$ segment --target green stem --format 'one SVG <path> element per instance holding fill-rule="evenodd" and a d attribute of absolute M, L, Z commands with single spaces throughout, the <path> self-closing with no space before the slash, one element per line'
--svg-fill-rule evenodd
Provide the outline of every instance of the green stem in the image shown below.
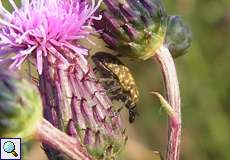
<path fill-rule="evenodd" d="M 64 154 L 68 157 L 73 160 L 90 160 L 92 159 L 83 148 L 79 143 L 76 138 L 68 136 L 68 135 L 54 127 L 51 123 L 44 119 L 39 123 L 37 125 L 37 129 L 36 133 L 38 137 L 43 143 L 56 150 Z"/>

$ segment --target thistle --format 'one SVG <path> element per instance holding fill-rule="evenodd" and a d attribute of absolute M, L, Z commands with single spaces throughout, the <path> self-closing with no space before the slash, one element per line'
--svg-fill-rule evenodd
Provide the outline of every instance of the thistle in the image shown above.
<path fill-rule="evenodd" d="M 177 18 L 169 16 L 167 14 L 162 3 L 158 0 L 122 0 L 118 1 L 108 0 L 104 0 L 100 12 L 96 13 L 99 15 L 102 15 L 102 21 L 94 21 L 94 25 L 99 31 L 103 40 L 107 43 L 108 47 L 117 52 L 120 56 L 124 56 L 132 58 L 137 59 L 145 60 L 155 55 L 157 50 L 164 45 L 170 47 L 168 48 L 173 50 L 173 54 L 176 52 L 184 52 L 190 45 L 191 36 L 190 32 L 186 26 Z M 183 40 L 181 40 L 181 35 L 183 36 Z"/>
<path fill-rule="evenodd" d="M 11 137 L 9 138 L 16 137 L 27 138 L 36 132 L 36 124 L 40 122 L 42 118 L 42 114 L 41 101 L 39 94 L 36 88 L 32 85 L 25 79 L 19 77 L 19 76 L 12 72 L 0 70 L 0 91 L 1 89 L 0 96 L 0 137 Z"/>
<path fill-rule="evenodd" d="M 79 143 L 75 148 L 87 149 L 91 156 L 98 159 L 110 159 L 116 157 L 125 143 L 126 138 L 119 114 L 113 109 L 112 104 L 101 85 L 97 82 L 91 67 L 87 62 L 88 50 L 79 44 L 80 40 L 88 37 L 90 34 L 95 32 L 90 25 L 91 19 L 98 20 L 101 18 L 92 16 L 102 1 L 65 0 L 31 0 L 33 1 L 22 0 L 20 8 L 17 7 L 13 1 L 9 1 L 15 10 L 11 14 L 3 7 L 0 0 L 0 10 L 1 15 L 4 19 L 0 20 L 1 27 L 0 34 L 1 39 L 0 44 L 0 55 L 2 56 L 1 63 L 11 63 L 10 68 L 12 69 L 19 68 L 25 60 L 29 60 L 29 62 L 35 65 L 38 72 L 38 85 L 43 102 L 44 117 L 51 122 L 55 127 L 75 138 Z M 43 145 L 49 159 L 53 159 L 66 158 L 56 148 L 52 148 L 48 145 Z"/>
<path fill-rule="evenodd" d="M 13 1 L 9 1 L 14 10 L 13 13 L 8 12 L 4 7 L 0 0 L 0 12 L 2 19 L 0 19 L 1 28 L 0 33 L 1 40 L 0 45 L 1 49 L 0 56 L 12 55 L 9 57 L 0 59 L 3 62 L 12 62 L 9 68 L 20 68 L 22 64 L 26 59 L 31 58 L 35 60 L 35 64 L 40 75 L 43 69 L 43 59 L 45 59 L 53 56 L 64 64 L 69 65 L 67 58 L 59 50 L 65 48 L 70 50 L 76 54 L 75 55 L 83 59 L 88 54 L 87 50 L 75 42 L 87 37 L 91 33 L 88 21 L 99 6 L 101 0 L 97 4 L 94 0 L 90 3 L 80 0 L 69 1 L 59 0 L 33 0 L 30 2 L 26 0 L 22 0 L 20 8 L 19 9 Z"/>

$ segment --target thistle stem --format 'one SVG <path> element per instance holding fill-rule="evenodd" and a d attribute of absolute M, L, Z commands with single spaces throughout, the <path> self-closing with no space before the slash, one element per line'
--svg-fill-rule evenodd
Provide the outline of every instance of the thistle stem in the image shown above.
<path fill-rule="evenodd" d="M 90 156 L 87 154 L 86 153 L 80 145 L 76 138 L 71 137 L 54 127 L 51 123 L 44 119 L 39 123 L 37 124 L 37 128 L 36 133 L 38 137 L 41 141 L 47 145 L 52 148 L 54 148 L 64 154 L 70 158 L 74 160 L 91 160 Z"/>
<path fill-rule="evenodd" d="M 166 156 L 166 160 L 179 160 L 180 153 L 181 133 L 181 106 L 180 93 L 178 80 L 177 76 L 176 69 L 173 59 L 168 49 L 164 46 L 161 47 L 161 48 L 156 51 L 156 55 L 154 57 L 155 59 L 160 65 L 163 76 L 165 89 L 166 91 L 166 95 L 168 102 L 172 107 L 172 108 L 176 114 L 174 115 L 176 116 L 169 116 L 168 137 L 168 143 Z"/>

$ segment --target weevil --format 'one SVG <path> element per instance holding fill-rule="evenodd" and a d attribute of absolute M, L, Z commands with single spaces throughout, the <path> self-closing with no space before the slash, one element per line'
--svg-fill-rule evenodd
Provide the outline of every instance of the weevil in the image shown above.
<path fill-rule="evenodd" d="M 136 114 L 137 114 L 136 108 L 136 104 L 139 100 L 139 92 L 135 81 L 128 67 L 123 64 L 116 56 L 109 54 L 105 52 L 98 52 L 92 56 L 92 59 L 95 65 L 95 68 L 98 73 L 99 71 L 100 81 L 101 81 L 103 86 L 107 91 L 111 100 L 117 100 L 123 102 L 125 106 L 129 111 L 129 121 L 130 123 L 134 122 Z"/>

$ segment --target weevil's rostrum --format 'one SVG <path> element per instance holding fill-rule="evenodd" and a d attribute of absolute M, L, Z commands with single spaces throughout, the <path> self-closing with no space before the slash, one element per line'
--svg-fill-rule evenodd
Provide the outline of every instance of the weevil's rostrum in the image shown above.
<path fill-rule="evenodd" d="M 139 92 L 134 79 L 128 67 L 125 66 L 119 59 L 112 55 L 107 53 L 101 52 L 99 52 L 92 56 L 92 59 L 95 65 L 98 72 L 99 72 L 102 83 L 104 87 L 111 95 L 110 94 L 111 99 L 119 100 L 122 101 L 129 110 L 129 121 L 132 122 L 134 121 L 136 113 L 136 103 L 138 102 L 139 98 Z"/>

